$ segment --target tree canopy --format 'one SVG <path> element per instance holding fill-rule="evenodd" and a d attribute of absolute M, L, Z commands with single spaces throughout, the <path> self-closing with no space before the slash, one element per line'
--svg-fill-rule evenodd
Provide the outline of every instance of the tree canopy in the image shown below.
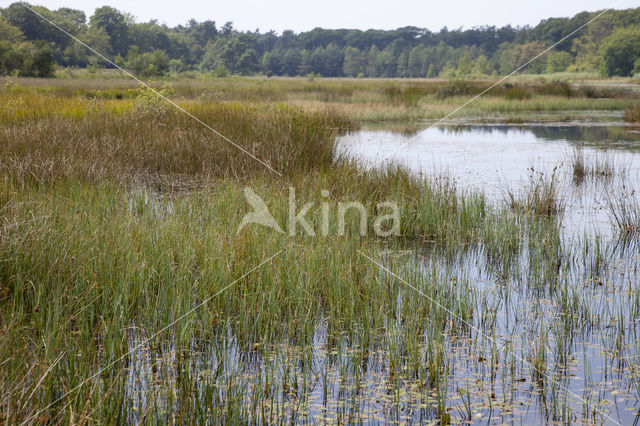
<path fill-rule="evenodd" d="M 608 12 L 553 49 L 550 53 L 528 64 L 530 59 L 593 19 L 599 12 L 583 12 L 571 18 L 552 18 L 544 20 L 534 27 L 489 26 L 452 30 L 445 27 L 436 32 L 416 27 L 405 27 L 394 30 L 315 29 L 297 34 L 292 31 L 262 33 L 236 30 L 229 21 L 219 28 L 214 20 L 199 22 L 192 19 L 185 25 L 169 27 L 154 20 L 143 23 L 136 22 L 130 14 L 108 6 L 98 7 L 88 19 L 82 11 L 66 8 L 51 10 L 41 6 L 31 6 L 39 13 L 115 62 L 140 75 L 159 75 L 187 70 L 234 74 L 301 75 L 385 77 L 456 77 L 506 74 L 526 64 L 522 71 L 532 73 L 599 70 L 608 75 L 629 75 L 640 70 L 640 8 Z M 19 3 L 14 3 L 0 12 L 0 72 L 4 74 L 35 75 L 52 75 L 53 63 L 65 67 L 113 66 L 100 60 L 85 48 Z"/>
<path fill-rule="evenodd" d="M 640 60 L 640 27 L 629 27 L 616 30 L 611 36 L 607 38 L 602 48 L 602 70 L 607 75 L 630 76 L 634 71 L 635 64 Z"/>

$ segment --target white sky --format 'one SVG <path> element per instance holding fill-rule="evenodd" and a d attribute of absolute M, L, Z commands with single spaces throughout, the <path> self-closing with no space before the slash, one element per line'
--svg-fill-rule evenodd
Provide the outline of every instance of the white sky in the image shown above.
<path fill-rule="evenodd" d="M 235 29 L 254 30 L 258 28 L 263 32 L 273 29 L 278 32 L 289 29 L 299 32 L 319 27 L 327 28 L 390 29 L 411 25 L 437 31 L 446 25 L 449 29 L 466 28 L 482 25 L 536 25 L 540 20 L 550 17 L 568 17 L 585 10 L 592 11 L 613 7 L 617 9 L 640 7 L 640 0 L 535 0 L 525 1 L 493 0 L 393 0 L 389 1 L 365 0 L 319 0 L 312 2 L 289 0 L 214 0 L 210 1 L 194 0 L 161 1 L 144 0 L 29 0 L 30 4 L 42 5 L 52 9 L 67 7 L 84 10 L 88 18 L 98 6 L 109 5 L 134 15 L 139 23 L 154 19 L 172 26 L 186 23 L 191 18 L 201 21 L 209 19 L 214 20 L 219 28 L 227 21 L 233 21 Z M 7 7 L 12 1 L 0 0 L 0 7 Z"/>

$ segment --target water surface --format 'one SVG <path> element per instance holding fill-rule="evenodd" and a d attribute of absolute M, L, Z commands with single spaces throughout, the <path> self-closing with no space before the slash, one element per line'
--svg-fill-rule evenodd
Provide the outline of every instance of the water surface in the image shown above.
<path fill-rule="evenodd" d="M 338 138 L 338 151 L 343 155 L 360 160 L 367 167 L 382 167 L 392 163 L 404 166 L 414 173 L 429 176 L 444 175 L 453 179 L 463 191 L 481 191 L 491 200 L 497 203 L 509 199 L 509 193 L 516 194 L 526 189 L 532 179 L 553 177 L 559 186 L 566 209 L 563 218 L 563 227 L 572 233 L 582 234 L 597 231 L 606 235 L 611 235 L 610 219 L 606 207 L 606 198 L 617 191 L 619 196 L 640 189 L 640 134 L 636 128 L 593 124 L 580 126 L 556 124 L 532 126 L 479 125 L 434 127 L 409 135 L 394 132 L 362 130 Z M 606 163 L 612 167 L 613 174 L 599 179 L 585 179 L 577 184 L 573 176 L 573 163 L 576 155 L 582 155 L 586 163 Z"/>
<path fill-rule="evenodd" d="M 525 247 L 515 266 L 506 274 L 487 259 L 486 248 L 462 249 L 451 258 L 434 253 L 416 253 L 418 266 L 426 271 L 434 268 L 473 288 L 478 315 L 474 322 L 471 341 L 458 344 L 452 341 L 450 349 L 455 367 L 450 377 L 451 406 L 459 407 L 469 403 L 477 417 L 472 422 L 543 423 L 587 422 L 611 424 L 637 423 L 640 405 L 638 401 L 640 353 L 638 340 L 639 304 L 638 242 L 620 240 L 610 214 L 609 201 L 633 195 L 640 189 L 640 135 L 635 128 L 598 125 L 556 125 L 538 126 L 475 125 L 431 128 L 409 135 L 386 131 L 363 130 L 338 138 L 340 154 L 359 160 L 366 167 L 382 167 L 391 163 L 403 165 L 413 173 L 431 177 L 444 175 L 455 181 L 461 192 L 480 191 L 495 205 L 508 202 L 510 195 L 525 191 L 535 179 L 553 179 L 558 186 L 564 208 L 558 219 L 563 248 L 557 254 L 558 269 L 549 273 L 539 269 Z M 530 365 L 541 354 L 545 355 L 549 366 L 541 379 L 518 381 L 515 376 L 533 376 Z M 588 167 L 607 169 L 607 174 L 593 174 L 578 180 L 573 167 L 579 155 Z M 549 415 L 549 405 L 561 404 L 569 417 L 555 418 Z M 505 369 L 519 372 L 507 383 L 495 379 L 505 375 Z M 483 353 L 491 353 L 498 358 L 497 365 L 488 366 Z M 596 415 L 594 406 L 603 411 Z"/>

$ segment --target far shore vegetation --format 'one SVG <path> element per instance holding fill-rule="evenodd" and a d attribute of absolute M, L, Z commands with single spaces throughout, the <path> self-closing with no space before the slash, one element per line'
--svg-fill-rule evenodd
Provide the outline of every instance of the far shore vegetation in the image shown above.
<path fill-rule="evenodd" d="M 177 102 L 189 105 L 195 103 L 240 103 L 265 106 L 280 104 L 303 111 L 318 113 L 333 112 L 360 124 L 370 126 L 382 125 L 415 128 L 438 121 L 475 96 L 491 86 L 496 86 L 458 112 L 448 117 L 446 122 L 490 122 L 514 124 L 532 122 L 562 122 L 586 118 L 598 121 L 637 121 L 638 102 L 640 95 L 635 78 L 602 78 L 595 74 L 574 74 L 564 73 L 544 76 L 520 75 L 499 83 L 494 79 L 392 79 L 253 77 L 232 76 L 221 78 L 198 74 L 187 78 L 180 76 L 153 77 L 147 80 L 150 85 Z M 61 102 L 75 114 L 87 114 L 86 108 L 96 99 L 106 100 L 115 105 L 129 105 L 141 95 L 139 84 L 118 70 L 105 70 L 92 74 L 84 70 L 66 70 L 57 72 L 58 78 L 0 78 L 5 98 L 9 93 L 33 96 L 33 92 L 50 94 L 53 98 L 43 98 L 48 102 Z M 27 104 L 9 104 L 8 109 L 22 111 L 27 115 L 52 114 L 60 109 L 48 110 L 46 104 L 35 110 Z"/>
<path fill-rule="evenodd" d="M 54 10 L 32 4 L 33 10 L 90 46 L 116 64 L 144 77 L 186 73 L 204 73 L 222 77 L 232 75 L 416 78 L 477 78 L 507 75 L 599 15 L 602 11 L 583 12 L 569 18 L 549 18 L 532 27 L 492 26 L 453 30 L 445 27 L 437 31 L 415 27 L 407 27 L 390 30 L 315 29 L 307 32 L 247 32 L 236 30 L 231 22 L 221 23 L 210 20 L 199 22 L 191 20 L 183 25 L 169 27 L 156 21 L 136 22 L 132 15 L 109 6 L 98 7 L 89 18 L 83 11 L 65 7 Z M 607 11 L 571 37 L 528 65 L 523 71 L 532 74 L 597 72 L 604 76 L 631 76 L 640 73 L 640 8 Z M 57 68 L 85 68 L 91 71 L 113 67 L 17 1 L 0 11 L 0 74 L 41 77 L 52 76 Z"/>

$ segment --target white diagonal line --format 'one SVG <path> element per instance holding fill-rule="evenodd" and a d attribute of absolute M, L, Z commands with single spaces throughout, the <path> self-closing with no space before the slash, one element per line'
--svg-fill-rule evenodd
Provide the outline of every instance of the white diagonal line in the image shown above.
<path fill-rule="evenodd" d="M 387 156 L 390 157 L 399 151 L 399 149 L 417 139 L 420 133 L 431 129 L 435 127 L 482 96 L 495 87 L 511 77 L 551 50 L 571 37 L 593 22 L 612 10 L 625 0 L 618 0 L 613 6 L 603 11 L 587 22 L 546 49 L 541 52 L 531 59 L 478 94 L 474 96 L 466 102 L 455 109 L 419 133 L 408 140 L 402 143 Z M 357 176 L 359 176 L 366 172 L 375 166 L 375 159 L 374 164 L 364 168 Z"/>
<path fill-rule="evenodd" d="M 567 388 L 551 377 L 542 372 L 532 364 L 489 335 L 485 333 L 477 327 L 461 317 L 426 294 L 383 265 L 357 249 L 358 253 L 397 279 L 404 284 L 412 289 L 435 305 L 447 312 L 451 316 L 456 318 L 470 328 L 474 330 L 480 335 L 494 344 L 503 348 L 514 357 L 524 364 L 532 368 L 537 372 L 566 392 L 604 416 L 608 420 L 620 425 L 620 423 L 586 400 Z"/>
<path fill-rule="evenodd" d="M 97 51 L 50 20 L 32 8 L 24 2 L 18 2 L 23 6 L 80 44 L 85 47 L 98 56 L 124 73 L 129 77 L 153 92 L 154 94 L 170 104 L 177 109 L 191 118 L 239 150 L 264 166 L 274 173 L 282 177 L 282 174 L 235 142 L 212 127 L 188 111 L 159 92 L 143 81 L 139 79 L 134 75 L 113 62 Z"/>
<path fill-rule="evenodd" d="M 97 372 L 81 382 L 70 390 L 47 405 L 29 417 L 20 424 L 23 425 L 28 423 L 50 407 L 98 376 L 104 371 L 123 359 L 131 353 L 143 347 L 149 342 L 177 323 L 203 306 L 221 294 L 253 272 L 261 267 L 283 252 L 283 249 L 265 260 L 217 292 L 174 320 L 157 332 L 137 345 L 133 348 L 128 350 L 122 355 L 104 367 L 100 368 Z"/>

